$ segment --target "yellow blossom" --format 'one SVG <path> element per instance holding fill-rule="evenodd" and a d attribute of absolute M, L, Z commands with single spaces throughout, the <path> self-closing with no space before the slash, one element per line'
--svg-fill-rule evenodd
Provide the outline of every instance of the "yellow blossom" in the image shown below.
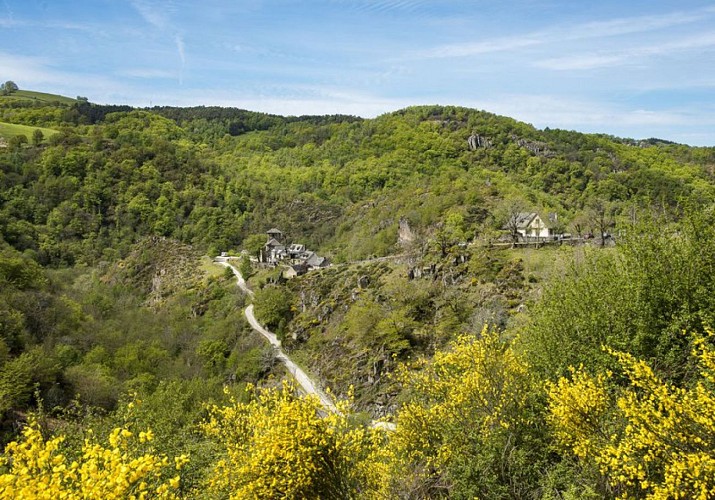
<path fill-rule="evenodd" d="M 619 363 L 630 385 L 611 395 L 608 390 L 607 379 L 610 374 L 590 376 L 581 369 L 573 370 L 570 379 L 563 378 L 549 387 L 551 425 L 559 443 L 584 460 L 594 463 L 624 498 L 640 496 L 655 500 L 677 498 L 708 499 L 715 495 L 715 449 L 711 446 L 715 441 L 715 395 L 712 384 L 715 380 L 715 352 L 702 336 L 694 340 L 693 357 L 700 367 L 701 379 L 688 387 L 678 387 L 664 381 L 645 363 L 629 354 L 605 348 Z"/>

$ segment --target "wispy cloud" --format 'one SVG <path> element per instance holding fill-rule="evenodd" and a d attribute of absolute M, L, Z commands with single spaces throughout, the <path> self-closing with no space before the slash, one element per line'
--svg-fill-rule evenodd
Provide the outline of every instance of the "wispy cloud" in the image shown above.
<path fill-rule="evenodd" d="M 167 12 L 169 9 L 169 3 L 165 2 L 161 4 L 147 0 L 131 0 L 131 4 L 146 22 L 161 30 L 165 29 L 168 24 L 168 19 Z"/>
<path fill-rule="evenodd" d="M 571 29 L 567 29 L 565 35 L 571 38 L 600 38 L 653 31 L 701 21 L 713 15 L 715 11 L 709 7 L 691 12 L 674 12 L 663 15 L 650 15 L 616 19 L 579 24 Z"/>
<path fill-rule="evenodd" d="M 161 2 L 154 0 L 130 0 L 132 7 L 138 12 L 145 22 L 153 26 L 161 32 L 166 33 L 173 32 L 173 41 L 176 48 L 180 63 L 179 72 L 179 84 L 183 84 L 184 71 L 186 64 L 185 47 L 184 38 L 176 29 L 171 21 L 171 15 L 175 9 L 175 5 L 171 0 Z"/>
<path fill-rule="evenodd" d="M 652 15 L 614 19 L 610 20 L 575 24 L 571 26 L 555 26 L 523 35 L 437 46 L 414 54 L 413 58 L 448 58 L 463 57 L 491 53 L 511 51 L 553 43 L 561 43 L 571 41 L 603 38 L 655 31 L 677 26 L 699 22 L 715 16 L 715 8 L 706 8 L 690 12 L 674 12 L 663 15 Z"/>
<path fill-rule="evenodd" d="M 614 134 L 641 138 L 662 136 L 665 131 L 670 138 L 674 129 L 687 127 L 708 128 L 715 125 L 715 114 L 703 113 L 701 108 L 695 105 L 668 109 L 646 109 L 641 106 L 577 98 L 570 98 L 559 95 L 543 94 L 505 94 L 489 99 L 477 100 L 463 103 L 471 107 L 487 110 L 524 121 L 540 127 L 575 129 L 585 132 L 606 132 Z"/>
<path fill-rule="evenodd" d="M 441 58 L 462 57 L 492 53 L 510 51 L 536 45 L 540 45 L 544 41 L 536 37 L 527 37 L 515 38 L 505 37 L 495 39 L 471 43 L 453 44 L 440 46 L 420 53 L 420 57 L 427 58 Z"/>
<path fill-rule="evenodd" d="M 95 35 L 102 35 L 103 31 L 94 26 L 67 21 L 59 20 L 47 20 L 21 19 L 14 18 L 11 14 L 5 18 L 0 18 L 0 27 L 7 28 L 33 28 L 48 29 L 62 31 L 77 31 L 91 33 Z"/>
<path fill-rule="evenodd" d="M 405 11 L 412 12 L 429 3 L 429 0 L 344 0 L 335 0 L 339 3 L 348 5 L 353 8 L 367 12 L 382 13 L 393 11 Z"/>
<path fill-rule="evenodd" d="M 179 83 L 183 85 L 183 73 L 185 66 L 186 61 L 185 54 L 185 49 L 183 37 L 178 34 L 175 37 L 175 41 L 180 61 L 181 61 Z"/>
<path fill-rule="evenodd" d="M 119 92 L 124 87 L 114 79 L 105 76 L 88 73 L 71 72 L 58 69 L 50 59 L 35 57 L 21 56 L 0 52 L 0 73 L 15 81 L 23 87 L 39 89 L 44 88 L 49 91 L 71 95 L 107 96 L 115 92 Z"/>
<path fill-rule="evenodd" d="M 627 64 L 631 65 L 637 60 L 655 56 L 661 56 L 674 53 L 706 48 L 715 47 L 715 33 L 704 33 L 654 45 L 653 44 L 625 49 L 608 53 L 588 53 L 554 58 L 550 58 L 535 62 L 534 66 L 549 69 L 562 71 L 577 70 L 586 70 Z"/>
<path fill-rule="evenodd" d="M 3 4 L 9 20 L 12 20 L 13 18 L 13 13 L 9 6 L 9 5 L 7 2 L 7 0 L 3 0 Z"/>
<path fill-rule="evenodd" d="M 118 72 L 118 76 L 124 76 L 132 78 L 147 79 L 173 79 L 177 77 L 175 72 L 152 68 L 130 68 Z"/>

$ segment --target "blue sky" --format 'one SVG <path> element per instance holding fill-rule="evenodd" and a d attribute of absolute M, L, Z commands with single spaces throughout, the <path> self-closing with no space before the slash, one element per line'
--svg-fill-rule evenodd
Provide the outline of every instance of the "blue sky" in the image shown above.
<path fill-rule="evenodd" d="M 394 0 L 163 0 L 2 0 L 0 7 L 0 80 L 13 80 L 22 88 L 90 98 L 91 102 L 137 105 L 223 105 L 287 115 L 341 113 L 370 117 L 415 104 L 451 104 L 483 109 L 529 122 L 538 127 L 563 128 L 637 138 L 658 137 L 690 144 L 715 146 L 715 1 L 600 1 L 522 0 L 518 1 Z"/>

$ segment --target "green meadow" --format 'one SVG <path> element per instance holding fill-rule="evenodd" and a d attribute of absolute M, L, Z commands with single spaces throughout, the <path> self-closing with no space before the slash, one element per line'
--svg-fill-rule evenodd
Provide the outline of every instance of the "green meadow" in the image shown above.
<path fill-rule="evenodd" d="M 57 103 L 70 105 L 76 103 L 76 99 L 54 94 L 25 90 L 13 91 L 9 96 L 4 96 L 5 99 L 22 100 L 29 100 L 38 101 L 46 103 Z"/>
<path fill-rule="evenodd" d="M 38 129 L 42 131 L 45 139 L 59 132 L 49 128 L 38 127 L 22 125 L 0 122 L 0 136 L 7 138 L 20 135 L 25 135 L 30 140 L 32 140 L 33 132 Z"/>

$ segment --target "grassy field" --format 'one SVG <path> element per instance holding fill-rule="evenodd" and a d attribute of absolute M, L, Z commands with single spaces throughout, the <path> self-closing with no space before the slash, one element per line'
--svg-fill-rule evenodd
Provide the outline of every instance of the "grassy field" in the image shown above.
<path fill-rule="evenodd" d="M 48 103 L 54 103 L 58 102 L 62 104 L 66 104 L 70 105 L 76 102 L 76 99 L 54 94 L 23 90 L 19 90 L 12 93 L 11 95 L 2 97 L 3 99 L 26 100 L 38 101 Z"/>
<path fill-rule="evenodd" d="M 201 259 L 201 269 L 207 276 L 211 277 L 215 277 L 223 275 L 226 269 L 226 268 L 215 263 L 214 263 L 212 258 L 208 256 L 203 256 Z"/>
<path fill-rule="evenodd" d="M 59 132 L 53 129 L 31 126 L 20 125 L 0 122 L 0 137 L 10 138 L 19 135 L 25 135 L 31 143 L 33 135 L 33 132 L 37 129 L 41 130 L 44 136 L 44 140 Z"/>

